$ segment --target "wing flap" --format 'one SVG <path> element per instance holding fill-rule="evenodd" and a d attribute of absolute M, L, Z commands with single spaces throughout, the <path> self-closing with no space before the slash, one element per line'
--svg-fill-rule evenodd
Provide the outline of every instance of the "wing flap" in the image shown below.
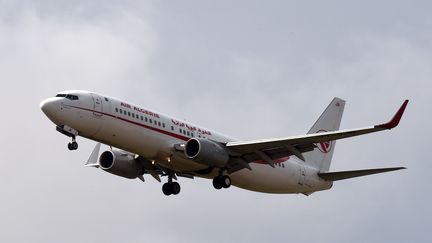
<path fill-rule="evenodd" d="M 327 181 L 335 181 L 347 179 L 364 176 L 375 174 L 382 173 L 399 170 L 403 169 L 407 169 L 404 167 L 393 167 L 389 168 L 378 168 L 374 169 L 354 170 L 348 171 L 330 172 L 318 173 L 318 176 Z"/>

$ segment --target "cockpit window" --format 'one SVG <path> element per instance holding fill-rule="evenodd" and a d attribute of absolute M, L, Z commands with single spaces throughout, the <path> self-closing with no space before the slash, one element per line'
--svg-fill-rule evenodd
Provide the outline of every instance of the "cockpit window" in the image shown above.
<path fill-rule="evenodd" d="M 56 97 L 64 97 L 70 100 L 78 100 L 79 98 L 78 96 L 69 94 L 57 94 Z"/>
<path fill-rule="evenodd" d="M 72 100 L 78 100 L 79 99 L 78 96 L 74 95 L 72 95 L 68 94 L 67 96 L 66 94 L 66 98 Z"/>
<path fill-rule="evenodd" d="M 79 98 L 78 96 L 69 94 L 57 94 L 56 97 L 64 97 L 70 100 L 78 100 Z"/>

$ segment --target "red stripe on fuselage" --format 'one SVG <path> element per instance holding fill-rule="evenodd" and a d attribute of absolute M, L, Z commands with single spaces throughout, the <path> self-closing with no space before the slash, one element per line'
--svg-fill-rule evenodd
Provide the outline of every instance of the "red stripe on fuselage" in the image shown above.
<path fill-rule="evenodd" d="M 156 128 L 140 123 L 130 120 L 120 117 L 107 113 L 94 110 L 80 107 L 68 105 L 70 107 L 83 110 L 90 112 L 97 113 L 121 120 L 138 126 L 151 130 L 179 139 L 184 141 L 188 141 L 190 138 L 185 136 L 170 132 Z"/>

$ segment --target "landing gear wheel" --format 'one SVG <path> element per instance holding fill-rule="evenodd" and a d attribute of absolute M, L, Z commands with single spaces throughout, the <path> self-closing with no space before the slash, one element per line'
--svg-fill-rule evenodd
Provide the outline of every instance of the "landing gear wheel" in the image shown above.
<path fill-rule="evenodd" d="M 168 182 L 163 184 L 162 189 L 163 193 L 167 196 L 171 195 L 175 195 L 179 194 L 181 189 L 180 184 L 176 182 L 172 182 L 170 183 Z"/>
<path fill-rule="evenodd" d="M 78 143 L 74 141 L 75 142 L 68 143 L 68 149 L 72 151 L 73 150 L 77 150 L 78 148 Z"/>
<path fill-rule="evenodd" d="M 174 193 L 172 193 L 171 183 L 164 183 L 162 187 L 162 190 L 165 195 L 168 196 Z"/>
<path fill-rule="evenodd" d="M 214 188 L 218 190 L 222 188 L 229 188 L 231 185 L 231 180 L 229 176 L 223 175 L 225 176 L 218 176 L 213 179 L 213 184 Z"/>
<path fill-rule="evenodd" d="M 78 143 L 74 141 L 74 142 L 71 143 L 72 145 L 73 150 L 77 150 L 78 148 Z"/>
<path fill-rule="evenodd" d="M 222 187 L 225 188 L 229 188 L 231 185 L 231 181 L 230 177 L 225 175 L 226 176 L 221 176 L 221 179 L 220 179 Z"/>
<path fill-rule="evenodd" d="M 214 188 L 218 190 L 222 188 L 223 186 L 220 179 L 220 176 L 218 176 L 213 179 L 213 184 Z"/>
<path fill-rule="evenodd" d="M 72 142 L 68 143 L 68 149 L 72 151 L 73 150 L 77 150 L 78 148 L 78 143 L 76 141 L 76 137 L 74 136 L 72 136 Z"/>
<path fill-rule="evenodd" d="M 174 182 L 170 184 L 171 188 L 171 191 L 173 195 L 176 195 L 180 193 L 181 188 L 179 184 L 180 183 Z"/>

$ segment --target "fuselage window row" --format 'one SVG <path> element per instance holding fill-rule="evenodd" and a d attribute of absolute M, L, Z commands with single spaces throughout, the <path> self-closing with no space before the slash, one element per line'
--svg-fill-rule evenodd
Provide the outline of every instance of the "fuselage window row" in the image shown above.
<path fill-rule="evenodd" d="M 165 128 L 166 127 L 165 123 L 155 120 L 150 119 L 146 117 L 138 115 L 138 114 L 128 112 L 125 110 L 120 109 L 116 107 L 115 110 L 117 113 L 124 114 L 143 121 L 148 122 L 151 124 L 153 123 L 154 125 Z M 179 133 L 185 135 L 189 137 L 195 137 L 195 134 L 192 132 L 187 131 L 182 129 L 179 129 Z M 174 131 L 174 126 L 171 126 L 171 130 Z M 201 137 L 200 135 L 199 137 Z"/>
<path fill-rule="evenodd" d="M 115 107 L 115 112 L 118 113 L 126 115 L 130 117 L 135 118 L 139 120 L 147 122 L 151 124 L 153 124 L 160 127 L 166 128 L 166 127 L 165 123 L 155 120 L 150 119 L 144 116 L 136 114 L 132 112 L 132 113 L 125 110 L 120 109 L 117 107 Z M 174 128 L 175 127 L 171 126 L 171 130 L 174 130 Z M 185 130 L 183 133 L 186 135 L 186 134 Z"/>

